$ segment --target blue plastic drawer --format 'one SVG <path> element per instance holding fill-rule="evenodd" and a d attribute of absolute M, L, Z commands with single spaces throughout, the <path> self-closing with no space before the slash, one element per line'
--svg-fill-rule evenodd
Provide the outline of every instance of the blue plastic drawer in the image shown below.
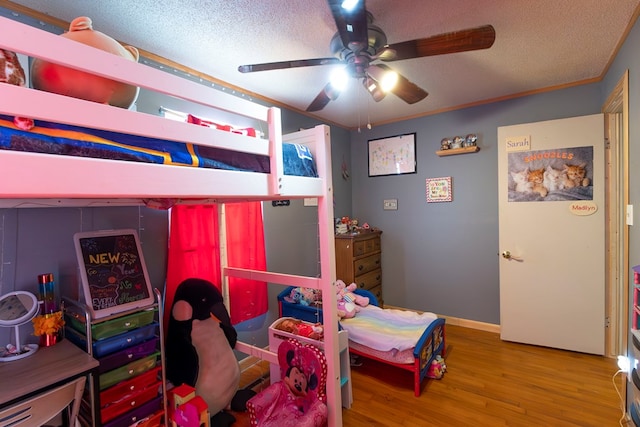
<path fill-rule="evenodd" d="M 92 353 L 94 357 L 99 358 L 141 343 L 155 337 L 158 326 L 158 322 L 154 322 L 146 326 L 112 337 L 92 342 Z M 87 347 L 86 337 L 74 329 L 66 326 L 65 330 L 67 339 L 86 351 Z"/>

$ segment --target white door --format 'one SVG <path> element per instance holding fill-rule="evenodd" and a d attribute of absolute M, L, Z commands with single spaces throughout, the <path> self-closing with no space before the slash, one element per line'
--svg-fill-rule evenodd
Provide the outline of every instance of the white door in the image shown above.
<path fill-rule="evenodd" d="M 604 116 L 596 115 L 502 127 L 498 128 L 500 300 L 501 338 L 505 340 L 595 354 L 603 354 L 605 342 L 605 248 Z M 547 171 L 547 179 L 538 184 L 528 181 L 539 173 L 541 168 Z M 568 170 L 570 177 L 575 179 L 563 180 L 561 175 Z M 560 182 L 553 182 L 553 176 L 562 178 Z M 517 187 L 514 181 L 523 181 Z M 578 177 L 583 170 L 586 176 Z"/>

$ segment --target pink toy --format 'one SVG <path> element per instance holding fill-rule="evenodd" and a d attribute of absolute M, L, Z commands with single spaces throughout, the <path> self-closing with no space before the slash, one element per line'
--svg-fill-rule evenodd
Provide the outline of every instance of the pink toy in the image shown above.
<path fill-rule="evenodd" d="M 437 355 L 432 362 L 427 373 L 427 378 L 437 379 L 441 379 L 444 374 L 446 370 L 446 365 L 444 359 L 439 355 Z"/>
<path fill-rule="evenodd" d="M 337 280 L 336 284 L 338 307 L 338 314 L 340 318 L 351 318 L 359 311 L 361 307 L 367 306 L 369 303 L 369 298 L 355 293 L 353 292 L 357 289 L 357 285 L 353 283 L 348 286 L 341 280 Z"/>
<path fill-rule="evenodd" d="M 322 351 L 314 346 L 301 344 L 297 341 L 291 339 L 282 342 L 278 348 L 278 359 L 283 379 L 271 385 L 246 402 L 252 426 L 267 427 L 317 427 L 326 426 L 328 414 L 325 391 L 326 379 L 326 360 Z"/>

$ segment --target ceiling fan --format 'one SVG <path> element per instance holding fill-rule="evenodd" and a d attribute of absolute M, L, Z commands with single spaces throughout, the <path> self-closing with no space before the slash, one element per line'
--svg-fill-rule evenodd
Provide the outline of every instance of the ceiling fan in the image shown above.
<path fill-rule="evenodd" d="M 339 70 L 344 74 L 342 79 L 332 78 L 306 109 L 309 112 L 322 110 L 331 100 L 335 100 L 339 96 L 341 88 L 340 82 L 344 82 L 344 75 L 359 79 L 375 101 L 381 101 L 389 90 L 408 104 L 419 102 L 427 96 L 427 92 L 379 61 L 386 62 L 491 48 L 495 40 L 495 30 L 491 25 L 487 25 L 388 45 L 384 31 L 373 24 L 373 17 L 366 9 L 364 0 L 327 0 L 338 30 L 330 42 L 330 47 L 333 57 L 274 62 L 239 66 L 238 70 L 243 73 L 322 65 L 341 64 L 345 66 Z"/>

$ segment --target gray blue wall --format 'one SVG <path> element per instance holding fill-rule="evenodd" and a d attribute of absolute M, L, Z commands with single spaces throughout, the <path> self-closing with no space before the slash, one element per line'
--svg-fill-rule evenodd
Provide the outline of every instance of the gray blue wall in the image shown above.
<path fill-rule="evenodd" d="M 507 125 L 598 113 L 602 103 L 600 85 L 591 84 L 381 126 L 360 132 L 352 132 L 352 216 L 383 230 L 382 245 L 383 294 L 386 304 L 427 311 L 470 320 L 499 324 L 498 218 L 497 169 L 497 127 Z M 417 173 L 398 176 L 368 177 L 367 140 L 416 132 Z M 477 133 L 480 152 L 442 157 L 436 156 L 442 138 Z M 452 176 L 453 202 L 427 203 L 425 193 L 426 178 Z M 383 211 L 383 199 L 398 199 L 398 211 Z"/>

